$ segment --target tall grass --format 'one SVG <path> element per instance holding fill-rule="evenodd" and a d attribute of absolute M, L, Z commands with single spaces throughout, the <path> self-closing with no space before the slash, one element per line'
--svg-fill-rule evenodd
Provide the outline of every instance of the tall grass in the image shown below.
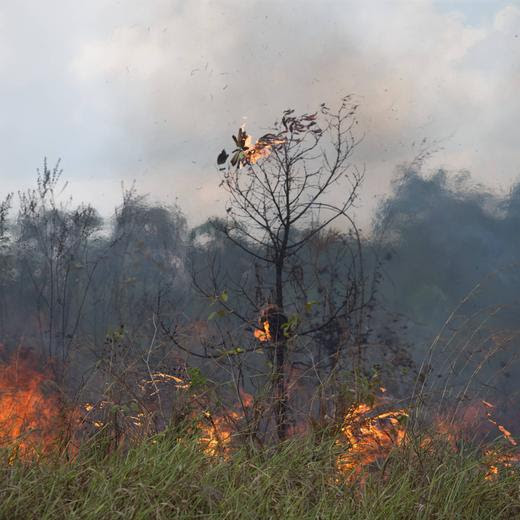
<path fill-rule="evenodd" d="M 167 431 L 123 452 L 105 454 L 99 444 L 89 444 L 71 461 L 60 458 L 28 462 L 4 458 L 0 478 L 0 519 L 22 519 L 170 519 L 174 518 L 201 519 L 455 519 L 520 518 L 520 475 L 516 469 L 502 470 L 496 479 L 486 480 L 486 468 L 476 450 L 462 449 L 456 452 L 440 441 L 423 448 L 419 443 L 410 443 L 393 451 L 388 458 L 356 478 L 338 472 L 334 463 L 338 454 L 344 448 L 328 437 L 312 435 L 293 439 L 274 448 L 254 449 L 244 446 L 226 457 L 208 457 L 195 436 L 183 436 Z"/>

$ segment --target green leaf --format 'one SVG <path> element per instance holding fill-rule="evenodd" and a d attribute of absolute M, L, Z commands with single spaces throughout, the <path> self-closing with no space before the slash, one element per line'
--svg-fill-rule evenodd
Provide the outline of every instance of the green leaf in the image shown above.
<path fill-rule="evenodd" d="M 213 311 L 208 317 L 208 321 L 212 320 L 216 318 L 223 318 L 230 312 L 225 309 L 221 309 L 217 311 Z"/>
<path fill-rule="evenodd" d="M 314 305 L 318 304 L 320 302 L 313 300 L 305 303 L 305 310 L 307 313 L 311 311 Z"/>
<path fill-rule="evenodd" d="M 203 375 L 198 367 L 192 367 L 187 369 L 187 372 L 190 379 L 190 388 L 192 389 L 197 388 L 203 386 L 207 383 L 207 379 Z"/>
<path fill-rule="evenodd" d="M 221 355 L 227 355 L 229 356 L 242 354 L 246 351 L 240 347 L 235 347 L 237 348 L 227 350 L 221 352 Z"/>
<path fill-rule="evenodd" d="M 284 336 L 287 337 L 296 330 L 300 322 L 300 318 L 298 314 L 293 314 L 295 315 L 290 316 L 287 322 L 282 325 L 281 327 L 283 331 Z"/>

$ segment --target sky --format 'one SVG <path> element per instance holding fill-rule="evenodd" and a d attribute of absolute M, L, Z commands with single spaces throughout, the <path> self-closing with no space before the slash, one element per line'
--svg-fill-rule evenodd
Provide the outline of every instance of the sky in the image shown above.
<path fill-rule="evenodd" d="M 476 181 L 504 193 L 520 178 L 519 150 L 520 92 L 520 0 L 309 1 L 203 0 L 45 0 L 0 0 L 0 137 L 2 156 L 0 167 L 0 196 L 33 186 L 36 170 L 46 156 L 51 165 L 60 157 L 72 199 L 92 203 L 106 216 L 121 202 L 122 185 L 150 194 L 151 200 L 169 204 L 178 203 L 192 225 L 224 211 L 225 195 L 219 188 L 220 177 L 214 160 L 224 146 L 231 147 L 231 136 L 243 122 L 254 138 L 262 134 L 286 107 L 310 112 L 324 102 L 334 106 L 344 94 L 353 94 L 359 103 L 359 137 L 364 136 L 351 161 L 367 171 L 358 213 L 367 223 L 378 202 L 388 194 L 398 165 L 411 161 L 424 145 L 436 151 L 424 165 L 425 174 L 441 166 L 451 171 L 468 170 Z"/>

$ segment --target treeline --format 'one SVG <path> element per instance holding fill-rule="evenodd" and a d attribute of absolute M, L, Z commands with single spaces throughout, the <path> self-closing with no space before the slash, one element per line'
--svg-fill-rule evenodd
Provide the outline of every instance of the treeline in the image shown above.
<path fill-rule="evenodd" d="M 237 367 L 250 378 L 244 387 L 253 393 L 254 374 L 266 374 L 262 367 L 270 361 L 258 355 L 259 343 L 254 336 L 262 309 L 271 302 L 275 280 L 237 244 L 230 243 L 222 232 L 222 221 L 214 220 L 190 230 L 180 208 L 157 205 L 130 189 L 111 218 L 103 220 L 93 206 L 77 205 L 67 198 L 60 167 L 45 166 L 38 174 L 35 188 L 3 202 L 0 212 L 0 327 L 4 361 L 15 348 L 34 349 L 52 367 L 56 381 L 75 391 L 88 387 L 90 392 L 99 391 L 100 377 L 92 375 L 95 370 L 137 380 L 151 370 L 175 373 L 196 367 L 215 381 L 227 381 Z M 485 357 L 487 369 L 478 372 L 473 382 L 502 395 L 506 390 L 514 399 L 514 377 L 518 371 L 516 359 L 519 274 L 520 188 L 516 187 L 504 198 L 473 184 L 469 175 L 450 175 L 442 170 L 428 178 L 408 167 L 394 183 L 393 192 L 380 206 L 370 236 L 355 237 L 350 230 L 324 229 L 305 245 L 300 264 L 289 266 L 285 280 L 293 301 L 301 301 L 300 309 L 284 309 L 296 336 L 302 330 L 312 331 L 298 340 L 298 351 L 290 361 L 293 372 L 305 375 L 303 384 L 312 385 L 336 363 L 339 352 L 341 370 L 351 372 L 360 367 L 368 381 L 384 382 L 396 394 L 409 392 L 421 371 L 432 377 L 433 389 L 468 378 Z M 438 343 L 427 367 L 420 365 L 438 331 Z M 225 306 L 230 299 L 249 321 L 248 326 Z M 335 310 L 344 304 L 345 293 L 352 299 L 340 313 Z"/>

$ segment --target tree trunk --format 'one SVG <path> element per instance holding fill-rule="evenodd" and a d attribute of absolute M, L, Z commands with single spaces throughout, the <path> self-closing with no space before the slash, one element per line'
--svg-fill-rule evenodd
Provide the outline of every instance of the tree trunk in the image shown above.
<path fill-rule="evenodd" d="M 274 343 L 275 352 L 274 357 L 273 377 L 275 408 L 275 416 L 277 432 L 279 440 L 284 441 L 287 437 L 287 397 L 285 375 L 285 356 L 287 345 L 287 340 L 279 323 L 275 330 Z M 283 311 L 283 281 L 282 277 L 283 271 L 283 260 L 276 263 L 276 303 L 282 313 Z"/>

